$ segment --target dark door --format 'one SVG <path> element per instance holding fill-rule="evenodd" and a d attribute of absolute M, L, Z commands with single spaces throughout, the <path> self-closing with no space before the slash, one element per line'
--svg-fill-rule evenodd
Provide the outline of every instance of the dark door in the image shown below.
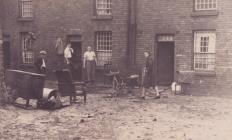
<path fill-rule="evenodd" d="M 74 80 L 82 80 L 82 51 L 81 42 L 72 42 L 71 45 L 72 49 L 73 47 L 74 52 L 72 56 L 73 68 L 74 68 L 73 72 L 73 76 Z"/>
<path fill-rule="evenodd" d="M 3 44 L 3 64 L 5 69 L 11 68 L 10 67 L 10 42 L 8 41 L 4 41 Z"/>
<path fill-rule="evenodd" d="M 174 42 L 159 42 L 158 45 L 158 63 L 157 61 L 158 66 L 157 68 L 158 84 L 163 85 L 169 85 L 173 82 L 174 76 Z"/>

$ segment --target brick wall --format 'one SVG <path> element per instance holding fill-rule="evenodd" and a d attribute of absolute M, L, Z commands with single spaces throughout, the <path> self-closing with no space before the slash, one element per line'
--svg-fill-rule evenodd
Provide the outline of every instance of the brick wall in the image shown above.
<path fill-rule="evenodd" d="M 215 74 L 204 74 L 198 73 L 193 80 L 193 89 L 198 89 L 195 91 L 204 93 L 208 91 L 211 92 L 217 92 L 222 89 L 231 89 L 232 81 L 232 47 L 231 49 L 232 41 L 232 26 L 231 22 L 232 16 L 232 2 L 229 0 L 222 0 L 218 2 L 218 11 L 213 11 L 217 13 L 198 13 L 193 11 L 193 0 L 188 1 L 184 0 L 145 0 L 141 1 L 138 1 L 137 20 L 138 25 L 137 44 L 137 48 L 136 61 L 138 65 L 142 65 L 144 61 L 143 53 L 145 49 L 143 48 L 149 48 L 151 49 L 154 57 L 155 51 L 157 46 L 156 35 L 161 34 L 174 34 L 175 38 L 175 70 L 193 70 L 193 30 L 216 30 L 216 34 L 217 38 L 216 43 L 216 67 Z"/>
<path fill-rule="evenodd" d="M 127 1 L 117 0 L 113 0 L 113 14 L 112 19 L 106 19 L 104 20 L 96 18 L 94 5 L 94 0 L 55 0 L 57 1 L 49 0 L 38 0 L 34 1 L 34 6 L 35 16 L 33 21 L 23 21 L 19 19 L 19 14 L 18 1 L 12 0 L 4 0 L 3 4 L 5 9 L 4 20 L 4 33 L 10 35 L 12 44 L 11 43 L 12 59 L 12 68 L 19 68 L 22 63 L 20 46 L 19 33 L 25 31 L 33 31 L 37 38 L 35 42 L 35 51 L 38 52 L 42 49 L 48 51 L 48 64 L 51 69 L 55 69 L 59 63 L 58 62 L 58 57 L 55 52 L 55 42 L 57 37 L 66 38 L 68 34 L 77 34 L 82 36 L 82 43 L 83 51 L 85 51 L 87 46 L 90 45 L 95 47 L 94 39 L 95 39 L 94 33 L 97 31 L 112 31 L 113 35 L 113 61 L 116 63 L 125 62 L 120 60 L 126 60 L 127 32 L 127 27 L 128 5 Z"/>
<path fill-rule="evenodd" d="M 229 0 L 222 0 L 218 2 L 218 10 L 211 12 L 194 12 L 193 9 L 194 0 L 187 1 L 185 0 L 137 0 L 136 19 L 137 23 L 136 46 L 136 67 L 140 68 L 144 62 L 144 58 L 143 53 L 145 49 L 150 49 L 155 59 L 157 45 L 156 36 L 160 34 L 173 34 L 175 37 L 175 71 L 180 70 L 193 70 L 193 31 L 198 30 L 216 30 L 216 68 L 214 74 L 207 74 L 197 73 L 193 80 L 194 84 L 191 86 L 199 92 L 205 93 L 207 91 L 217 92 L 216 87 L 230 89 L 232 84 L 232 39 L 232 26 L 231 22 L 232 16 L 232 2 Z M 19 37 L 19 33 L 23 31 L 31 31 L 35 32 L 37 39 L 35 43 L 35 51 L 38 52 L 42 49 L 48 50 L 49 66 L 53 69 L 57 67 L 57 56 L 54 49 L 56 37 L 59 36 L 65 38 L 67 34 L 73 33 L 82 35 L 83 52 L 88 45 L 94 46 L 94 31 L 112 31 L 113 35 L 113 61 L 123 68 L 127 70 L 127 55 L 126 57 L 128 34 L 127 30 L 128 24 L 128 0 L 113 0 L 113 18 L 106 20 L 99 20 L 94 15 L 94 0 L 55 0 L 38 0 L 34 1 L 35 17 L 33 21 L 23 21 L 19 20 L 19 12 L 18 1 L 12 0 L 3 0 L 4 20 L 3 24 L 4 28 L 3 32 L 11 37 L 12 68 L 18 68 L 22 65 L 21 58 L 21 51 Z"/>

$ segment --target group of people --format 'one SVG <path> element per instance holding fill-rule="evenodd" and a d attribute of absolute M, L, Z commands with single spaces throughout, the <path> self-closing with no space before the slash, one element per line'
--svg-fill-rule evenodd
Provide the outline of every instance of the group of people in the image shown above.
<path fill-rule="evenodd" d="M 141 83 L 142 87 L 141 98 L 145 99 L 147 91 L 148 92 L 152 92 L 156 94 L 156 98 L 160 98 L 160 95 L 156 81 L 154 78 L 154 62 L 148 51 L 144 51 L 145 61 L 146 59 L 145 64 L 142 71 L 142 79 Z M 87 82 L 93 84 L 94 84 L 95 78 L 95 69 L 97 61 L 96 55 L 94 51 L 92 49 L 90 45 L 89 47 L 88 45 L 87 50 L 84 54 L 84 57 L 83 68 L 86 69 Z M 72 58 L 74 53 L 74 51 L 70 44 L 67 44 L 66 48 L 64 50 L 64 55 L 65 61 L 71 73 L 71 74 L 75 72 L 73 66 Z M 45 74 L 46 72 L 47 65 L 45 60 L 47 53 L 46 51 L 40 51 L 40 57 L 35 63 L 36 68 L 38 73 Z"/>
<path fill-rule="evenodd" d="M 97 62 L 96 54 L 95 53 L 92 49 L 90 45 L 89 47 L 88 45 L 87 50 L 84 54 L 83 68 L 86 69 L 86 78 L 87 76 L 86 82 L 91 83 L 89 84 L 94 84 L 95 82 L 95 69 Z M 73 48 L 72 48 L 70 43 L 69 42 L 64 50 L 64 55 L 65 63 L 67 64 L 67 68 L 69 69 L 71 74 L 75 73 L 73 59 L 74 52 Z M 41 51 L 40 52 L 40 57 L 36 60 L 34 64 L 35 64 L 36 72 L 40 74 L 46 74 L 47 65 L 46 62 L 46 58 L 47 52 L 43 50 Z"/>

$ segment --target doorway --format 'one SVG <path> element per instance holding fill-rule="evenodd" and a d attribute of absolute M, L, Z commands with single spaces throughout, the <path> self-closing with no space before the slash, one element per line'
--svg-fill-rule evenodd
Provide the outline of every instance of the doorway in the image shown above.
<path fill-rule="evenodd" d="M 4 41 L 2 47 L 3 45 L 3 61 L 4 69 L 9 69 L 10 67 L 11 58 L 10 54 L 11 56 L 10 51 L 10 42 L 8 41 Z"/>
<path fill-rule="evenodd" d="M 159 85 L 171 85 L 174 79 L 174 42 L 158 42 L 158 48 L 157 53 L 158 51 L 157 69 L 157 81 Z"/>
<path fill-rule="evenodd" d="M 82 51 L 81 42 L 71 42 L 71 47 L 73 48 L 74 52 L 72 56 L 73 68 L 74 68 L 73 73 L 73 79 L 78 81 L 82 80 L 83 76 L 82 78 L 82 62 L 83 64 L 82 55 Z"/>

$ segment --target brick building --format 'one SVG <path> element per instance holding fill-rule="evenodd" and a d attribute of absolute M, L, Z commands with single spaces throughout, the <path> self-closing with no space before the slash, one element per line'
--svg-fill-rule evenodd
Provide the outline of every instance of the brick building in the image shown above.
<path fill-rule="evenodd" d="M 4 22 L 4 33 L 7 41 L 9 40 L 11 63 L 11 67 L 29 70 L 34 61 L 38 55 L 39 50 L 44 50 L 48 51 L 48 64 L 51 68 L 51 69 L 63 66 L 63 55 L 58 55 L 55 49 L 57 38 L 61 38 L 64 44 L 69 40 L 76 51 L 81 54 L 76 54 L 77 60 L 80 60 L 83 53 L 86 49 L 88 45 L 95 47 L 99 60 L 98 67 L 103 66 L 103 63 L 110 61 L 112 57 L 116 60 L 118 60 L 125 56 L 127 45 L 127 18 L 128 5 L 126 1 L 118 1 L 116 7 L 109 1 L 105 1 L 81 0 L 83 1 L 76 0 L 72 1 L 68 0 L 48 1 L 38 0 L 34 1 L 28 0 L 21 0 L 17 1 L 13 0 L 3 0 Z M 33 33 L 36 39 L 31 45 L 27 45 L 26 40 L 29 33 Z M 112 55 L 112 52 L 116 52 Z"/>
<path fill-rule="evenodd" d="M 138 63 L 142 63 L 141 59 L 144 46 L 145 47 L 150 46 L 156 60 L 157 70 L 157 78 L 160 83 L 171 81 L 172 77 L 177 79 L 176 71 L 193 71 L 194 75 L 191 80 L 193 83 L 192 90 L 205 93 L 209 91 L 212 92 L 217 92 L 223 89 L 226 91 L 230 92 L 232 81 L 232 57 L 231 53 L 232 49 L 231 47 L 232 43 L 232 23 L 231 25 L 232 17 L 232 2 L 229 0 L 176 0 L 172 1 L 164 0 L 147 0 L 141 1 L 137 0 L 137 41 L 136 60 Z"/>
<path fill-rule="evenodd" d="M 54 1 L 50 0 L 2 0 L 3 28 L 4 52 L 10 58 L 5 59 L 5 66 L 13 68 L 31 70 L 33 62 L 38 55 L 39 50 L 47 50 L 48 54 L 50 70 L 64 67 L 63 60 L 63 56 L 58 54 L 56 47 L 58 37 L 62 39 L 64 44 L 69 40 L 76 51 L 76 67 L 80 66 L 82 55 L 88 45 L 93 46 L 97 54 L 99 62 L 98 65 L 99 70 L 106 63 L 110 61 L 114 64 L 118 64 L 122 68 L 127 69 L 133 67 L 140 69 L 144 62 L 143 54 L 144 50 L 149 50 L 154 58 L 156 71 L 156 78 L 159 84 L 169 84 L 178 78 L 176 71 L 186 72 L 190 72 L 194 74 L 191 78 L 193 90 L 197 90 L 197 92 L 218 91 L 214 89 L 230 89 L 232 82 L 232 50 L 231 46 L 232 30 L 232 2 L 229 0 L 171 0 L 86 0 L 58 0 Z M 32 34 L 36 39 L 33 43 L 27 43 L 27 37 Z"/>

